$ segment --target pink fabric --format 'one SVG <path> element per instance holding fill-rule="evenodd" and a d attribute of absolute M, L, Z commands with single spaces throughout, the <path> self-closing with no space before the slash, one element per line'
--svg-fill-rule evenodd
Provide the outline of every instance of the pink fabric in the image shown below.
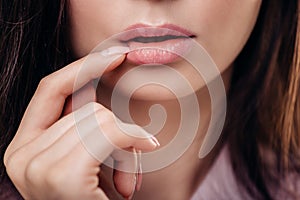
<path fill-rule="evenodd" d="M 203 182 L 199 187 L 191 199 L 192 200 L 248 200 L 252 200 L 253 198 L 249 196 L 249 194 L 243 190 L 243 187 L 239 187 L 233 171 L 229 156 L 228 147 L 225 145 L 216 160 Z M 284 191 L 279 189 L 272 190 L 272 195 L 275 200 L 293 200 L 300 199 L 300 180 L 299 175 L 291 174 L 288 179 L 283 181 L 284 185 L 292 191 L 297 193 L 298 197 L 288 194 Z"/>
<path fill-rule="evenodd" d="M 230 161 L 227 147 L 225 146 L 220 153 L 217 158 L 209 172 L 205 178 L 203 182 L 193 196 L 191 200 L 215 200 L 213 199 L 220 200 L 226 200 L 230 199 L 231 200 L 250 199 L 250 197 L 242 193 L 238 187 L 237 183 L 234 176 Z"/>

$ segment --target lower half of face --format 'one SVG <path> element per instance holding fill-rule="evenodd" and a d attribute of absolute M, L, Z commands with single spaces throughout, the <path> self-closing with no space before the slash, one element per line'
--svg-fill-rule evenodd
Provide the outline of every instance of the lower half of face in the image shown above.
<path fill-rule="evenodd" d="M 125 0 L 121 1 L 111 0 L 71 0 L 69 4 L 70 29 L 72 48 L 75 57 L 81 57 L 87 55 L 104 41 L 110 38 L 119 39 L 120 44 L 128 46 L 130 50 L 124 63 L 113 71 L 104 75 L 101 79 L 104 87 L 112 89 L 117 85 L 121 93 L 133 94 L 133 98 L 144 99 L 167 99 L 174 98 L 176 94 L 185 95 L 192 91 L 200 90 L 209 81 L 219 74 L 215 73 L 207 79 L 206 75 L 215 70 L 211 68 L 217 67 L 217 71 L 222 74 L 229 68 L 246 43 L 254 27 L 262 0 L 213 0 L 163 0 L 159 1 L 141 0 Z M 136 82 L 136 86 L 127 86 Z"/>

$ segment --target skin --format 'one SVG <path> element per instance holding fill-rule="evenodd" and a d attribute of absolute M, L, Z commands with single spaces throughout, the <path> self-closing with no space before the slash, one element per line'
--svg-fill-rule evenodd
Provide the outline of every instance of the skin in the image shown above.
<path fill-rule="evenodd" d="M 81 57 L 89 53 L 90 51 L 104 40 L 109 38 L 114 35 L 122 32 L 131 25 L 139 23 L 155 26 L 171 23 L 187 29 L 196 35 L 195 41 L 202 45 L 208 52 L 222 73 L 230 66 L 245 44 L 255 24 L 261 1 L 262 0 L 248 0 L 243 2 L 235 0 L 224 1 L 220 0 L 212 2 L 207 0 L 203 1 L 188 0 L 170 1 L 120 1 L 107 2 L 104 0 L 92 0 L 86 1 L 74 0 L 70 2 L 70 29 L 71 41 L 75 57 Z M 190 68 L 186 62 L 182 61 L 170 64 L 173 68 L 177 70 L 188 79 L 196 91 L 205 85 L 201 77 Z M 115 82 L 133 66 L 126 62 L 121 68 L 103 77 L 108 87 L 113 87 Z M 160 87 L 151 86 L 143 90 L 137 91 L 136 98 L 146 99 L 158 92 L 153 92 L 159 90 L 160 96 L 165 95 L 164 100 L 171 99 L 169 93 Z"/>
<path fill-rule="evenodd" d="M 4 159 L 8 174 L 22 195 L 27 199 L 107 199 L 107 194 L 117 200 L 119 194 L 124 197 L 128 198 L 136 188 L 134 182 L 135 173 L 127 173 L 115 171 L 113 179 L 108 176 L 110 169 L 103 166 L 99 169 L 100 162 L 90 155 L 82 145 L 76 133 L 76 123 L 73 118 L 67 97 L 73 93 L 74 82 L 78 80 L 76 76 L 85 58 L 83 58 L 42 79 L 24 115 L 17 133 L 7 150 Z M 256 20 L 261 2 L 260 0 L 235 0 L 197 1 L 193 0 L 163 1 L 118 1 L 96 0 L 71 0 L 69 9 L 70 29 L 71 40 L 74 57 L 80 58 L 86 56 L 95 47 L 104 40 L 115 34 L 119 33 L 132 24 L 142 23 L 154 26 L 170 23 L 178 25 L 190 30 L 196 35 L 195 40 L 207 50 L 217 65 L 222 75 L 226 89 L 228 89 L 231 75 L 231 64 L 242 49 L 250 35 Z M 203 179 L 217 154 L 216 150 L 203 160 L 199 160 L 197 156 L 211 115 L 209 95 L 201 77 L 192 70 L 184 60 L 169 65 L 186 77 L 192 85 L 198 98 L 201 111 L 201 121 L 196 138 L 187 151 L 174 163 L 163 169 L 149 173 L 143 175 L 143 185 L 133 198 L 138 199 L 189 199 Z M 84 127 L 89 126 L 88 121 L 95 115 L 100 122 L 99 126 L 105 127 L 104 134 L 116 147 L 133 151 L 137 149 L 144 151 L 151 151 L 158 148 L 156 138 L 140 139 L 126 135 L 116 126 L 110 107 L 111 90 L 120 77 L 134 66 L 126 61 L 123 52 L 117 55 L 105 56 L 96 54 L 81 75 L 82 79 L 77 86 L 74 99 L 77 103 L 77 113 L 82 117 L 79 121 Z M 180 122 L 180 111 L 177 101 L 169 91 L 163 88 L 155 86 L 149 86 L 138 90 L 130 103 L 130 110 L 135 123 L 141 126 L 149 123 L 148 110 L 151 105 L 160 104 L 164 106 L 169 117 L 164 127 L 157 136 L 162 148 L 172 139 Z M 115 149 L 108 149 L 103 145 L 99 145 L 97 150 L 105 157 L 112 153 L 117 163 L 127 163 L 118 156 Z M 92 87 L 91 81 L 101 76 L 101 70 L 108 66 L 103 77 L 103 86 L 96 89 Z M 98 187 L 99 175 L 100 170 L 107 179 L 103 186 Z M 88 106 L 94 106 L 94 110 L 87 112 Z M 159 90 L 159 98 L 153 94 Z M 106 178 L 100 177 L 102 184 Z"/>

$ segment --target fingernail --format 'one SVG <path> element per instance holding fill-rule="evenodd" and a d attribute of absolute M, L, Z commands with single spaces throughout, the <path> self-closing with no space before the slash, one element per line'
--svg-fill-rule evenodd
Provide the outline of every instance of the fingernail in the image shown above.
<path fill-rule="evenodd" d="M 137 154 L 138 160 L 138 165 L 137 180 L 136 189 L 138 192 L 141 188 L 142 182 L 142 167 L 141 158 L 142 154 L 141 150 L 138 150 Z"/>
<path fill-rule="evenodd" d="M 124 54 L 129 52 L 131 50 L 127 47 L 119 46 L 113 46 L 115 47 L 111 47 L 102 51 L 101 50 L 101 55 L 106 57 L 115 55 L 119 55 Z"/>
<path fill-rule="evenodd" d="M 142 173 L 138 173 L 137 178 L 137 180 L 136 191 L 140 191 L 142 183 Z"/>
<path fill-rule="evenodd" d="M 156 144 L 157 147 L 160 147 L 160 144 L 157 139 L 153 136 L 151 136 L 152 141 Z"/>
<path fill-rule="evenodd" d="M 131 195 L 128 197 L 126 198 L 129 200 L 131 200 L 132 199 L 135 192 L 136 187 L 137 183 L 137 177 L 135 173 L 135 175 L 133 185 L 133 187 Z"/>

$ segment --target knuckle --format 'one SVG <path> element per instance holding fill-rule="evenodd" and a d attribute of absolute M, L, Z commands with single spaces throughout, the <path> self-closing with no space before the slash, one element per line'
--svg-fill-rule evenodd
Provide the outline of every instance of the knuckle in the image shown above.
<path fill-rule="evenodd" d="M 102 106 L 103 107 L 99 107 L 99 108 L 95 113 L 95 115 L 97 119 L 101 126 L 102 125 L 107 123 L 111 123 L 114 120 L 113 117 L 112 113 L 106 109 Z"/>
<path fill-rule="evenodd" d="M 133 144 L 134 139 L 135 138 L 131 136 L 118 125 L 118 121 L 115 116 L 111 111 L 107 109 L 103 106 L 99 104 L 96 106 L 100 105 L 99 110 L 96 111 L 95 114 L 97 121 L 99 128 L 100 126 L 101 131 L 105 136 L 108 141 L 115 146 L 120 148 L 124 148 Z"/>
<path fill-rule="evenodd" d="M 54 78 L 52 77 L 55 77 L 51 74 L 47 76 L 46 76 L 40 80 L 38 87 L 38 89 L 36 90 L 40 91 L 45 90 L 43 89 L 48 88 L 52 86 L 54 81 L 53 82 Z"/>
<path fill-rule="evenodd" d="M 115 121 L 113 114 L 105 109 L 101 109 L 95 112 L 96 124 L 97 122 L 96 126 L 100 129 L 102 133 L 109 136 L 115 132 L 116 132 L 116 128 Z"/>
<path fill-rule="evenodd" d="M 39 85 L 44 86 L 49 84 L 50 82 L 51 84 L 51 78 L 52 80 L 51 75 L 47 75 L 49 76 L 46 76 L 40 80 L 40 81 Z"/>
<path fill-rule="evenodd" d="M 96 102 L 89 102 L 86 106 L 90 108 L 90 107 L 94 109 L 96 111 L 102 110 L 106 108 L 102 105 Z"/>
<path fill-rule="evenodd" d="M 44 163 L 41 159 L 37 158 L 33 158 L 28 164 L 25 170 L 25 178 L 26 180 L 31 182 L 31 183 L 35 182 L 36 183 L 41 183 L 42 178 L 44 173 L 44 167 L 45 169 Z"/>
<path fill-rule="evenodd" d="M 128 134 L 123 131 L 118 126 L 115 122 L 111 122 L 110 125 L 106 125 L 107 128 L 105 129 L 104 134 L 106 134 L 106 136 L 110 141 L 112 144 L 120 148 L 124 148 L 129 147 L 132 143 L 132 139 Z M 112 127 L 114 128 L 111 128 Z"/>
<path fill-rule="evenodd" d="M 12 159 L 10 158 L 11 156 L 10 146 L 9 145 L 5 152 L 3 158 L 3 163 L 6 168 L 8 165 L 9 159 Z"/>
<path fill-rule="evenodd" d="M 117 146 L 121 148 L 130 147 L 128 146 L 132 145 L 132 141 L 129 136 L 126 135 L 126 133 L 120 132 L 121 133 L 117 136 L 119 137 L 114 137 L 113 139 L 113 143 Z"/>
<path fill-rule="evenodd" d="M 61 169 L 56 167 L 53 167 L 47 171 L 47 174 L 45 178 L 45 182 L 48 187 L 56 190 L 60 188 L 61 186 L 67 184 L 65 183 L 66 179 L 66 173 L 65 171 Z"/>
<path fill-rule="evenodd" d="M 22 165 L 22 160 L 20 154 L 14 153 L 11 154 L 6 156 L 5 163 L 4 162 L 7 174 L 11 177 L 17 176 L 18 173 L 16 172 L 18 171 L 20 166 L 22 166 L 21 163 Z"/>
<path fill-rule="evenodd" d="M 101 131 L 101 135 L 102 133 L 108 141 L 114 145 L 118 146 L 119 143 L 118 140 L 121 136 L 115 122 L 113 115 L 109 112 L 105 111 L 107 110 L 99 109 L 95 114 L 97 121 L 98 124 L 96 125 L 98 126 L 100 131 Z"/>

